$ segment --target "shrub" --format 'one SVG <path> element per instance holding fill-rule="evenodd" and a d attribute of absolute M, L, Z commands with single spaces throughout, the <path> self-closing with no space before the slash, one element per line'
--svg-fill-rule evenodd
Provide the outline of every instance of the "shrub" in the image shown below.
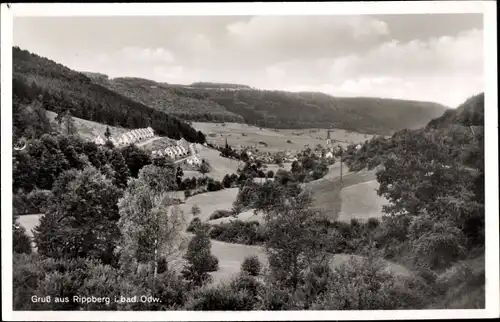
<path fill-rule="evenodd" d="M 191 197 L 191 190 L 186 190 L 185 189 L 184 194 L 185 199 L 187 199 L 187 198 Z"/>
<path fill-rule="evenodd" d="M 226 210 L 217 210 L 213 212 L 209 218 L 209 220 L 213 220 L 221 218 L 230 217 L 234 214 L 230 211 Z"/>
<path fill-rule="evenodd" d="M 208 272 L 213 272 L 218 270 L 219 268 L 219 262 L 218 258 L 213 255 L 210 255 L 208 261 Z"/>
<path fill-rule="evenodd" d="M 260 274 L 261 266 L 261 264 L 257 256 L 252 256 L 244 259 L 243 263 L 241 265 L 241 271 L 247 273 L 252 276 L 256 276 Z"/>
<path fill-rule="evenodd" d="M 228 223 L 213 225 L 210 231 L 210 238 L 221 241 L 243 244 L 248 245 L 262 245 L 266 239 L 264 229 L 260 226 L 258 222 L 244 222 L 240 220 L 235 220 Z"/>
<path fill-rule="evenodd" d="M 253 297 L 257 297 L 261 291 L 264 286 L 262 282 L 259 282 L 256 278 L 245 273 L 238 274 L 237 278 L 232 279 L 230 283 L 231 288 L 235 289 L 236 290 L 245 290 L 249 292 Z"/>
<path fill-rule="evenodd" d="M 188 232 L 194 232 L 194 231 L 202 226 L 202 222 L 201 222 L 200 218 L 196 217 L 192 219 L 186 230 Z"/>
<path fill-rule="evenodd" d="M 221 286 L 201 289 L 193 293 L 193 298 L 185 307 L 186 310 L 200 310 L 204 311 L 215 310 L 219 311 L 244 310 L 252 310 L 255 301 L 251 295 L 245 290 L 236 290 L 228 285 L 219 285 Z"/>
<path fill-rule="evenodd" d="M 210 191 L 218 191 L 223 189 L 224 188 L 223 184 L 219 181 L 212 178 L 208 178 L 207 183 L 207 190 Z"/>
<path fill-rule="evenodd" d="M 393 309 L 419 309 L 424 308 L 427 304 L 428 296 L 425 289 L 423 281 L 408 277 L 401 277 L 392 275 L 386 271 L 384 262 L 376 261 L 369 258 L 367 259 L 351 259 L 349 262 L 336 267 L 328 281 L 328 286 L 327 291 L 313 302 L 311 308 L 315 310 L 370 310 Z"/>
<path fill-rule="evenodd" d="M 156 303 L 148 303 L 147 310 L 156 311 L 178 309 L 183 307 L 188 300 L 188 284 L 172 272 L 168 271 L 157 275 L 156 278 L 152 279 L 151 284 L 148 288 L 151 290 L 152 296 L 160 299 L 160 302 Z"/>
<path fill-rule="evenodd" d="M 201 212 L 201 210 L 198 205 L 194 204 L 196 205 L 193 205 L 191 211 L 193 215 L 194 216 L 198 216 Z"/>
<path fill-rule="evenodd" d="M 274 176 L 274 172 L 271 170 L 270 169 L 267 173 L 267 178 L 273 178 Z"/>

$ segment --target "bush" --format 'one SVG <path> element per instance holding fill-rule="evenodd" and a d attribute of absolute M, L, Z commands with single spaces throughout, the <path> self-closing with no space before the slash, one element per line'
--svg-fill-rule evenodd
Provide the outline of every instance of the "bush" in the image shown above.
<path fill-rule="evenodd" d="M 241 273 L 243 274 L 238 274 L 238 276 L 231 281 L 230 284 L 231 288 L 235 289 L 236 290 L 245 290 L 249 292 L 253 297 L 257 297 L 262 290 L 264 286 L 263 282 L 259 282 L 256 278 L 245 273 Z"/>
<path fill-rule="evenodd" d="M 271 170 L 270 169 L 267 173 L 267 178 L 273 178 L 274 176 L 274 172 Z"/>
<path fill-rule="evenodd" d="M 360 310 L 403 309 L 421 309 L 425 307 L 429 297 L 426 291 L 424 282 L 415 278 L 394 276 L 385 270 L 385 265 L 383 262 L 370 259 L 363 259 L 361 260 L 352 258 L 348 263 L 342 264 L 335 269 L 328 281 L 327 291 L 313 302 L 311 309 L 316 310 Z"/>
<path fill-rule="evenodd" d="M 220 286 L 201 289 L 193 293 L 192 299 L 185 307 L 186 310 L 216 311 L 249 310 L 253 310 L 253 304 L 255 301 L 251 295 L 246 290 L 236 290 L 228 285 L 222 285 Z"/>
<path fill-rule="evenodd" d="M 209 179 L 208 183 L 207 184 L 207 190 L 212 192 L 214 191 L 218 191 L 223 189 L 224 188 L 223 184 L 219 181 L 217 180 Z"/>
<path fill-rule="evenodd" d="M 158 275 L 153 279 L 148 288 L 151 289 L 152 296 L 156 297 L 160 299 L 160 303 L 148 303 L 147 310 L 156 311 L 178 309 L 182 308 L 189 299 L 188 294 L 188 284 L 172 272 L 165 272 Z"/>
<path fill-rule="evenodd" d="M 213 225 L 210 231 L 210 238 L 221 241 L 241 244 L 250 245 L 262 245 L 266 239 L 264 229 L 260 226 L 258 222 L 244 222 L 240 220 L 235 220 L 228 223 Z"/>
<path fill-rule="evenodd" d="M 194 204 L 196 205 L 193 205 L 191 211 L 193 215 L 194 216 L 198 216 L 201 212 L 201 211 L 198 205 Z"/>
<path fill-rule="evenodd" d="M 251 276 L 258 276 L 260 273 L 261 268 L 261 264 L 257 256 L 252 256 L 244 259 L 243 263 L 241 265 L 241 271 L 247 273 Z"/>
<path fill-rule="evenodd" d="M 188 232 L 193 232 L 197 229 L 201 227 L 203 225 L 200 219 L 201 218 L 196 217 L 192 219 L 186 230 Z"/>
<path fill-rule="evenodd" d="M 208 272 L 213 272 L 218 270 L 219 268 L 219 262 L 218 258 L 213 255 L 210 255 L 208 262 Z"/>
<path fill-rule="evenodd" d="M 221 218 L 231 217 L 234 214 L 230 211 L 226 210 L 217 210 L 213 212 L 209 218 L 209 220 L 213 220 Z"/>

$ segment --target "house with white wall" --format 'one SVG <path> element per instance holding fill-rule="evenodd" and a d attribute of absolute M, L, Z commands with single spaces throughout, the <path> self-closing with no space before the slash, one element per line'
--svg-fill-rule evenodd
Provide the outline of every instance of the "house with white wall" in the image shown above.
<path fill-rule="evenodd" d="M 193 155 L 187 159 L 186 162 L 190 165 L 194 165 L 196 166 L 201 165 L 202 161 L 198 156 L 194 155 Z"/>

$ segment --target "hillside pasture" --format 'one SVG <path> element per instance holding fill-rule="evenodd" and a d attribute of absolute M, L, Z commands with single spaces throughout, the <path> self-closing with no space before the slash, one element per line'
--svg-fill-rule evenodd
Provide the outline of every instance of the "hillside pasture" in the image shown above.
<path fill-rule="evenodd" d="M 332 166 L 331 173 L 327 174 L 327 177 L 304 184 L 303 187 L 311 193 L 313 201 L 312 204 L 312 208 L 320 211 L 325 218 L 332 221 L 337 220 L 342 209 L 341 189 L 360 183 L 366 182 L 375 179 L 375 175 L 374 171 L 351 172 L 344 174 L 341 181 L 340 176 L 335 176 L 337 171 L 340 171 L 340 167 L 338 168 Z"/>
<path fill-rule="evenodd" d="M 202 222 L 208 221 L 210 216 L 214 211 L 219 210 L 232 210 L 232 205 L 235 200 L 238 193 L 238 188 L 230 188 L 212 192 L 208 192 L 196 195 L 191 197 L 186 200 L 184 204 L 180 205 L 181 210 L 183 210 L 185 217 L 188 221 L 188 223 L 192 220 L 193 216 L 191 211 L 193 206 L 196 205 L 199 207 L 201 212 L 198 216 Z"/>
<path fill-rule="evenodd" d="M 226 137 L 229 145 L 234 147 L 245 146 L 257 147 L 259 151 L 268 152 L 278 152 L 288 150 L 293 151 L 302 150 L 306 144 L 312 148 L 319 144 L 323 145 L 326 143 L 327 133 L 327 129 L 277 129 L 261 128 L 247 124 L 233 123 L 217 123 L 193 122 L 192 125 L 195 129 L 202 131 L 206 136 L 207 142 L 221 146 L 225 144 Z M 333 144 L 339 144 L 344 147 L 353 143 L 363 142 L 372 138 L 373 135 L 347 131 L 340 129 L 332 129 L 330 135 Z M 260 142 L 265 142 L 268 146 L 258 143 Z M 288 139 L 291 143 L 287 143 Z"/>
<path fill-rule="evenodd" d="M 239 166 L 242 163 L 237 160 L 228 159 L 221 156 L 219 151 L 197 144 L 195 148 L 199 151 L 198 155 L 209 163 L 211 167 L 211 171 L 206 175 L 216 180 L 222 181 L 226 174 L 236 174 Z"/>
<path fill-rule="evenodd" d="M 101 135 L 102 138 L 108 126 L 113 137 L 118 137 L 131 130 L 121 127 L 109 126 L 105 124 L 95 122 L 86 120 L 79 118 L 73 117 L 74 122 L 78 135 L 82 137 L 83 139 L 92 140 L 98 135 Z M 63 131 L 62 130 L 55 119 L 57 117 L 56 113 L 47 110 L 47 117 L 59 131 Z"/>
<path fill-rule="evenodd" d="M 382 206 L 389 204 L 388 200 L 383 197 L 377 195 L 376 190 L 379 186 L 379 183 L 375 180 L 371 180 L 369 181 L 357 184 L 344 188 L 340 191 L 341 205 L 341 210 L 337 219 L 340 221 L 349 221 L 353 218 L 364 221 L 370 218 L 378 218 L 383 216 Z"/>

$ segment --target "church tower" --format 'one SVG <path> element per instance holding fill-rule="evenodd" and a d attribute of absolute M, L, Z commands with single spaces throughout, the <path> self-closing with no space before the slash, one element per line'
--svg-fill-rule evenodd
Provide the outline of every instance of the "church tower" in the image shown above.
<path fill-rule="evenodd" d="M 329 149 L 331 148 L 331 143 L 330 130 L 327 130 L 326 146 L 328 150 Z"/>

